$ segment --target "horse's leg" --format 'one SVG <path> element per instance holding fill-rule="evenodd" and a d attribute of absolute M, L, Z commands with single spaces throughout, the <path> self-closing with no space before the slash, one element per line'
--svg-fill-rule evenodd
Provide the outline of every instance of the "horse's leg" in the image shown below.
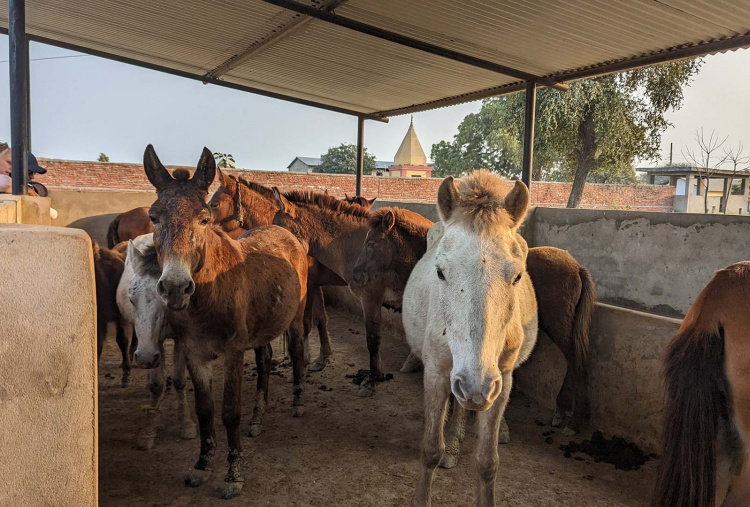
<path fill-rule="evenodd" d="M 130 383 L 131 370 L 132 366 L 130 353 L 129 350 L 129 337 L 125 335 L 125 332 L 120 318 L 115 321 L 116 329 L 116 340 L 122 356 L 122 379 L 121 384 L 123 388 L 128 386 Z"/>
<path fill-rule="evenodd" d="M 297 315 L 290 325 L 288 330 L 289 342 L 289 349 L 293 370 L 293 392 L 292 413 L 294 417 L 301 417 L 304 413 L 304 404 L 302 396 L 303 390 L 302 383 L 304 378 L 306 365 L 304 358 L 303 327 L 304 308 L 300 307 Z"/>
<path fill-rule="evenodd" d="M 230 350 L 225 353 L 224 366 L 224 393 L 222 411 L 222 421 L 227 433 L 228 445 L 228 470 L 225 480 L 226 484 L 222 492 L 222 498 L 229 499 L 238 496 L 242 489 L 244 481 L 241 470 L 242 452 L 242 444 L 240 430 L 241 408 L 241 391 L 243 375 L 244 355 L 244 350 Z"/>
<path fill-rule="evenodd" d="M 562 385 L 558 393 L 556 401 L 556 408 L 552 419 L 550 423 L 551 427 L 560 427 L 564 424 L 565 419 L 573 408 L 573 367 L 572 362 L 568 360 L 566 374 Z"/>
<path fill-rule="evenodd" d="M 330 360 L 332 356 L 332 351 L 330 343 L 330 336 L 328 330 L 328 318 L 325 306 L 325 301 L 322 288 L 317 286 L 312 294 L 313 320 L 317 325 L 320 342 L 320 352 L 318 358 L 307 368 L 311 371 L 319 371 L 323 370 Z"/>
<path fill-rule="evenodd" d="M 103 349 L 104 342 L 106 338 L 107 330 L 107 323 L 98 321 L 97 324 L 97 363 L 99 362 Z"/>
<path fill-rule="evenodd" d="M 499 465 L 498 446 L 498 437 L 500 426 L 509 398 L 512 385 L 512 372 L 502 374 L 503 387 L 499 396 L 490 409 L 477 413 L 478 423 L 478 437 L 476 459 L 477 470 L 479 474 L 478 493 L 478 500 L 477 504 L 483 507 L 495 507 L 495 485 L 497 470 Z"/>
<path fill-rule="evenodd" d="M 249 436 L 254 437 L 259 436 L 262 430 L 262 419 L 265 413 L 268 400 L 269 382 L 269 375 L 271 367 L 272 352 L 271 345 L 269 344 L 263 347 L 259 347 L 254 349 L 256 361 L 257 381 L 256 395 L 255 404 L 252 417 L 250 421 L 250 427 Z"/>
<path fill-rule="evenodd" d="M 466 423 L 468 414 L 466 410 L 456 401 L 455 397 L 451 395 L 450 400 L 451 411 L 450 412 L 450 421 L 445 442 L 445 452 L 439 464 L 441 468 L 449 469 L 457 466 L 461 446 L 465 436 Z"/>
<path fill-rule="evenodd" d="M 125 336 L 130 338 L 130 347 L 129 352 L 131 363 L 134 359 L 134 354 L 138 347 L 138 341 L 135 329 L 132 323 L 127 322 L 125 329 Z M 129 331 L 127 330 L 129 326 Z"/>
<path fill-rule="evenodd" d="M 376 383 L 382 379 L 383 375 L 379 350 L 380 346 L 381 308 L 382 298 L 366 294 L 362 298 L 362 304 L 365 320 L 367 345 L 370 357 L 370 370 L 367 377 L 362 381 L 358 392 L 358 396 L 363 397 L 373 396 L 375 393 Z"/>
<path fill-rule="evenodd" d="M 146 413 L 146 421 L 140 432 L 138 439 L 138 449 L 145 451 L 153 448 L 161 413 L 159 406 L 164 394 L 165 389 L 164 360 L 164 350 L 162 345 L 160 352 L 162 360 L 157 367 L 153 368 L 148 371 L 148 386 L 150 393 L 150 404 L 142 408 Z"/>
<path fill-rule="evenodd" d="M 426 368 L 424 379 L 425 428 L 421 453 L 421 469 L 412 503 L 413 507 L 431 506 L 431 488 L 434 471 L 440 462 L 445 450 L 445 444 L 443 435 L 446 407 L 450 389 L 448 379 Z"/>
<path fill-rule="evenodd" d="M 509 427 L 506 420 L 503 415 L 501 422 L 498 434 L 498 444 L 509 444 L 511 440 L 510 436 Z"/>
<path fill-rule="evenodd" d="M 184 346 L 182 340 L 174 340 L 173 361 L 173 383 L 176 392 L 178 405 L 177 412 L 181 438 L 186 439 L 192 439 L 196 438 L 197 434 L 195 423 L 191 418 L 186 389 L 186 363 Z M 162 345 L 162 358 L 166 358 L 165 357 Z"/>
<path fill-rule="evenodd" d="M 192 380 L 195 399 L 195 409 L 197 417 L 201 442 L 199 458 L 195 465 L 193 471 L 184 479 L 187 485 L 197 487 L 209 480 L 212 471 L 211 462 L 214 456 L 216 444 L 213 420 L 214 416 L 214 406 L 212 386 L 212 368 L 210 362 L 199 360 L 199 362 L 188 354 L 186 358 L 188 370 Z"/>
<path fill-rule="evenodd" d="M 402 366 L 399 372 L 406 373 L 412 373 L 422 371 L 423 367 L 421 360 L 412 352 L 410 352 Z"/>
<path fill-rule="evenodd" d="M 314 298 L 309 297 L 306 299 L 303 320 L 303 333 L 304 353 L 305 363 L 310 365 L 310 371 L 314 371 L 311 364 L 311 355 L 309 341 L 309 335 L 312 329 L 314 322 Z M 308 285 L 308 292 L 310 291 L 310 287 Z"/>

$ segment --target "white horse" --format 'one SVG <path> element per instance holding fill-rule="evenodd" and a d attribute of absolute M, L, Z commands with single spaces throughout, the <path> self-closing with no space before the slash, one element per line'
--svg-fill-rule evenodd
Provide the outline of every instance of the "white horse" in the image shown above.
<path fill-rule="evenodd" d="M 153 447 L 160 418 L 160 406 L 165 389 L 165 371 L 164 340 L 170 335 L 166 322 L 166 307 L 156 292 L 156 280 L 136 274 L 135 266 L 141 250 L 153 245 L 152 234 L 145 234 L 129 242 L 123 274 L 117 288 L 117 303 L 124 320 L 126 333 L 132 333 L 135 328 L 135 336 L 138 340 L 138 348 L 135 353 L 135 361 L 139 366 L 151 368 L 148 373 L 148 387 L 151 394 L 150 404 L 143 408 L 147 416 L 138 438 L 138 449 L 148 450 Z M 178 400 L 178 417 L 181 439 L 194 439 L 197 435 L 195 424 L 191 418 L 186 389 L 186 366 L 184 352 L 179 341 L 175 341 L 173 363 L 174 371 L 172 377 Z M 159 352 L 143 354 L 142 345 Z"/>
<path fill-rule="evenodd" d="M 494 505 L 494 486 L 498 463 L 498 432 L 512 387 L 512 371 L 528 358 L 535 344 L 538 328 L 536 298 L 526 267 L 527 246 L 516 232 L 527 212 L 529 201 L 528 188 L 518 181 L 510 192 L 506 192 L 500 179 L 484 170 L 457 181 L 449 176 L 439 187 L 437 206 L 444 230 L 441 236 L 437 230 L 426 253 L 414 268 L 404 292 L 403 318 L 407 339 L 414 353 L 424 363 L 425 429 L 421 457 L 422 465 L 413 502 L 415 506 L 430 505 L 431 484 L 435 467 L 440 463 L 445 447 L 443 432 L 447 401 L 452 392 L 461 408 L 476 411 L 479 424 L 476 460 L 480 478 L 478 504 L 484 506 Z"/>

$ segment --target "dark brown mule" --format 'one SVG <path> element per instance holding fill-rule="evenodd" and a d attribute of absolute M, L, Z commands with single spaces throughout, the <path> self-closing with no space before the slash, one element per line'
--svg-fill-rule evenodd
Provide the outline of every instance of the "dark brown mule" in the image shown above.
<path fill-rule="evenodd" d="M 104 342 L 106 338 L 108 324 L 111 322 L 115 324 L 116 332 L 116 340 L 122 356 L 122 387 L 127 387 L 130 382 L 132 363 L 131 359 L 136 344 L 134 339 L 131 347 L 131 341 L 125 332 L 124 323 L 116 299 L 117 287 L 124 269 L 125 253 L 128 243 L 121 243 L 113 249 L 100 248 L 97 242 L 92 240 L 92 244 L 95 274 L 97 310 L 97 359 L 101 357 Z"/>
<path fill-rule="evenodd" d="M 565 434 L 575 434 L 589 419 L 588 377 L 590 320 L 596 303 L 595 287 L 587 269 L 582 266 L 566 251 L 550 247 L 528 249 L 527 269 L 537 294 L 539 326 L 563 352 L 567 362 L 566 376 L 557 398 L 557 408 L 552 421 L 552 426 L 560 426 L 569 412 L 574 411 L 565 430 Z M 353 277 L 360 284 L 374 284 L 378 280 L 395 291 L 403 290 L 414 266 L 427 249 L 428 231 L 432 222 L 424 218 L 417 224 L 412 216 L 397 208 L 382 208 L 372 213 L 369 221 L 370 231 L 357 259 Z M 416 364 L 411 355 L 402 371 L 414 371 Z"/>
<path fill-rule="evenodd" d="M 381 307 L 384 303 L 396 303 L 400 308 L 401 300 L 399 295 L 390 293 L 382 284 L 363 287 L 353 282 L 352 274 L 356 257 L 351 253 L 358 251 L 367 236 L 369 211 L 358 205 L 353 205 L 324 194 L 309 192 L 292 192 L 282 195 L 274 188 L 277 200 L 278 210 L 273 222 L 288 229 L 304 244 L 308 246 L 310 255 L 345 280 L 361 301 L 365 320 L 367 343 L 370 359 L 370 368 L 368 376 L 362 381 L 358 395 L 371 397 L 374 393 L 376 383 L 384 378 L 379 351 L 380 341 Z"/>
<path fill-rule="evenodd" d="M 369 210 L 375 202 L 377 198 L 368 199 L 364 197 L 360 196 L 350 196 L 345 192 L 345 201 L 350 204 L 356 204 L 364 208 Z"/>
<path fill-rule="evenodd" d="M 652 503 L 652 507 L 671 506 L 712 507 L 726 497 L 722 505 L 726 507 L 747 507 L 750 503 L 750 314 L 747 309 L 750 298 L 750 262 L 741 262 L 718 271 L 691 306 L 677 334 L 667 346 L 663 358 L 667 398 L 662 436 L 663 450 Z M 729 477 L 738 474 L 732 482 Z"/>
<path fill-rule="evenodd" d="M 307 279 L 307 257 L 302 245 L 287 231 L 275 226 L 257 227 L 236 241 L 210 224 L 211 212 L 205 200 L 216 171 L 213 154 L 205 147 L 192 179 L 186 170 L 176 170 L 172 176 L 160 162 L 150 144 L 143 155 L 146 174 L 157 191 L 157 199 L 148 212 L 154 226 L 154 246 L 160 274 L 156 289 L 168 308 L 168 322 L 178 340 L 184 340 L 188 368 L 194 385 L 195 403 L 201 438 L 200 456 L 187 483 L 192 486 L 202 485 L 208 478 L 216 445 L 213 418 L 212 361 L 223 355 L 224 383 L 222 418 L 228 437 L 228 470 L 223 498 L 232 498 L 240 493 L 244 481 L 241 470 L 242 443 L 240 434 L 241 392 L 245 349 L 263 348 L 283 332 L 287 331 L 293 368 L 293 415 L 299 416 L 303 413 L 302 386 L 305 365 L 302 338 Z"/>
<path fill-rule="evenodd" d="M 236 239 L 252 228 L 272 224 L 274 216 L 278 208 L 272 190 L 259 184 L 225 174 L 218 169 L 220 186 L 208 201 L 212 211 L 212 220 L 221 227 L 232 237 Z M 309 257 L 307 299 L 304 324 L 304 339 L 306 347 L 306 356 L 309 363 L 307 355 L 308 336 L 313 326 L 317 326 L 320 342 L 319 356 L 309 364 L 309 371 L 322 371 L 332 358 L 328 322 L 322 286 L 343 286 L 347 283 L 329 269 Z"/>
<path fill-rule="evenodd" d="M 148 207 L 139 207 L 130 210 L 119 215 L 110 223 L 107 234 L 108 248 L 112 248 L 116 245 L 122 242 L 126 242 L 141 235 L 153 232 L 153 226 L 148 216 Z"/>

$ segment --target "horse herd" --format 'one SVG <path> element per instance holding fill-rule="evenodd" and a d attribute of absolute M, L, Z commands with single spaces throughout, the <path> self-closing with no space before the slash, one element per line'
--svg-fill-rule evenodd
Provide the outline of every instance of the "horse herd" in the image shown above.
<path fill-rule="evenodd" d="M 294 191 L 285 193 L 221 172 L 209 150 L 204 149 L 193 176 L 186 170 L 167 171 L 149 144 L 144 154 L 144 171 L 158 193 L 154 205 L 120 215 L 110 224 L 107 249 L 94 245 L 100 355 L 108 322 L 115 322 L 122 359 L 122 386 L 129 385 L 131 362 L 148 369 L 151 401 L 137 444 L 144 451 L 153 447 L 165 384 L 164 341 L 174 339 L 173 379 L 178 398 L 178 420 L 182 439 L 200 438 L 199 457 L 185 483 L 198 487 L 209 479 L 216 446 L 211 363 L 220 358 L 224 375 L 222 418 L 228 441 L 228 466 L 222 498 L 233 498 L 241 493 L 244 479 L 240 422 L 244 351 L 254 349 L 257 367 L 257 389 L 249 436 L 259 436 L 267 403 L 273 339 L 283 334 L 287 340 L 293 372 L 292 416 L 304 415 L 303 377 L 306 371 L 322 371 L 332 357 L 322 286 L 347 286 L 362 304 L 370 362 L 368 372 L 358 389 L 358 396 L 373 396 L 384 377 L 380 355 L 381 308 L 399 310 L 411 351 L 401 371 L 424 371 L 425 430 L 413 505 L 429 505 L 434 468 L 456 466 L 469 413 L 477 416 L 478 505 L 494 505 L 499 443 L 509 438 L 503 415 L 512 389 L 512 371 L 528 358 L 542 329 L 563 352 L 568 366 L 551 423 L 572 436 L 588 422 L 589 328 L 597 297 L 591 275 L 568 252 L 550 247 L 529 248 L 518 231 L 529 207 L 529 191 L 520 181 L 509 190 L 497 176 L 480 170 L 460 179 L 445 178 L 437 194 L 438 224 L 404 208 L 369 209 L 374 201 L 357 197 L 340 200 L 323 193 Z M 750 423 L 750 356 L 744 335 L 735 336 L 721 320 L 710 336 L 711 323 L 695 332 L 681 328 L 666 357 L 668 396 L 664 451 L 653 505 L 713 505 L 717 464 L 713 441 L 723 441 L 723 450 L 740 449 Z M 190 416 L 186 394 L 186 371 L 192 377 L 198 430 Z M 750 493 L 738 479 L 726 500 L 742 506 Z M 310 358 L 306 338 L 315 325 L 320 333 L 320 355 Z M 685 321 L 695 327 L 706 319 L 692 309 Z M 719 326 L 727 352 L 715 350 Z M 219 188 L 208 198 L 209 188 L 218 175 Z M 716 300 L 702 294 L 697 300 L 716 306 Z M 702 386 L 703 377 L 715 383 Z M 742 298 L 750 291 L 747 281 Z"/>

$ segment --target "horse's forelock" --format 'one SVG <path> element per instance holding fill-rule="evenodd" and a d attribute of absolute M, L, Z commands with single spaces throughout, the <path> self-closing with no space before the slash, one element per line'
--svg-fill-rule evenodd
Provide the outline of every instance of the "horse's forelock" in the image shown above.
<path fill-rule="evenodd" d="M 460 198 L 455 205 L 455 214 L 452 218 L 458 222 L 462 222 L 479 231 L 494 231 L 500 228 L 513 228 L 514 224 L 513 220 L 504 207 L 504 200 L 509 191 L 504 182 L 497 176 L 485 170 L 475 172 L 464 178 L 458 180 L 458 186 L 460 193 Z"/>

